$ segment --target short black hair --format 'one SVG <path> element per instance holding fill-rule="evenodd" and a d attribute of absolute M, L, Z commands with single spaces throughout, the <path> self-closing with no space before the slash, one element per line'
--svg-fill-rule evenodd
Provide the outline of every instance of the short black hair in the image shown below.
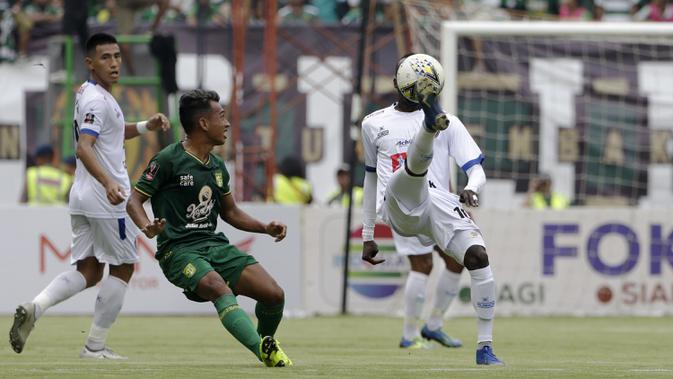
<path fill-rule="evenodd" d="M 106 33 L 95 33 L 89 37 L 86 43 L 86 51 L 87 55 L 90 55 L 96 51 L 96 47 L 100 45 L 113 44 L 118 44 L 117 40 L 113 35 Z"/>
<path fill-rule="evenodd" d="M 180 121 L 186 133 L 189 134 L 196 126 L 196 118 L 201 116 L 211 110 L 210 102 L 212 101 L 219 102 L 219 96 L 215 91 L 199 89 L 195 89 L 184 94 L 180 97 L 179 104 L 179 115 Z"/>

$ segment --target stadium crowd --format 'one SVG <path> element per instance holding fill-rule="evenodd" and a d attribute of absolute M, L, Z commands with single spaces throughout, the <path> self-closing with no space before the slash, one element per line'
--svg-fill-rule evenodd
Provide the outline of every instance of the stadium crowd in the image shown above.
<path fill-rule="evenodd" d="M 232 19 L 232 0 L 5 0 L 0 0 L 0 61 L 12 61 L 27 54 L 30 39 L 44 37 L 62 32 L 76 34 L 81 33 L 81 25 L 99 25 L 116 24 L 123 33 L 135 25 L 151 24 L 153 30 L 160 22 L 196 25 L 224 26 Z M 375 19 L 381 23 L 393 23 L 396 12 L 403 12 L 405 8 L 398 5 L 424 6 L 439 10 L 448 18 L 477 19 L 488 13 L 490 19 L 547 20 L 643 21 L 668 22 L 673 21 L 673 5 L 671 0 L 442 0 L 431 1 L 410 0 L 380 0 L 375 2 Z M 360 0 L 279 0 L 277 17 L 280 23 L 296 24 L 301 23 L 317 23 L 327 25 L 358 23 L 360 19 Z M 248 7 L 246 14 L 251 23 L 263 23 L 265 8 L 265 0 L 252 0 L 244 2 Z"/>

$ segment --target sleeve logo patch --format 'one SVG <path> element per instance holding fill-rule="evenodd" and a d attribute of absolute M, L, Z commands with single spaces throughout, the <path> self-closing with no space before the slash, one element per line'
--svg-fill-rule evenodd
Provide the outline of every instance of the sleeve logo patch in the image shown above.
<path fill-rule="evenodd" d="M 221 171 L 217 171 L 213 173 L 216 181 L 217 186 L 221 188 L 224 184 L 223 177 L 223 175 Z"/>
<path fill-rule="evenodd" d="M 86 113 L 84 118 L 83 123 L 94 124 L 95 116 L 93 113 Z"/>
<path fill-rule="evenodd" d="M 159 165 L 155 162 L 151 162 L 145 173 L 145 179 L 151 181 L 155 178 L 157 173 L 159 169 Z"/>

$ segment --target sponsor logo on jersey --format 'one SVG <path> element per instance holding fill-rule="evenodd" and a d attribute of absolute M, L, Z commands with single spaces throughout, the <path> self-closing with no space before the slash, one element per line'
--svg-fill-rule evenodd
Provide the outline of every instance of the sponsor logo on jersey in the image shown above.
<path fill-rule="evenodd" d="M 180 175 L 179 180 L 179 185 L 185 187 L 189 187 L 194 185 L 194 179 L 192 175 L 190 174 L 186 174 L 188 175 Z"/>
<path fill-rule="evenodd" d="M 403 139 L 405 140 L 400 140 L 396 142 L 396 146 L 400 147 L 409 145 L 412 141 L 413 140 L 407 139 Z"/>
<path fill-rule="evenodd" d="M 159 165 L 155 162 L 151 162 L 149 166 L 144 175 L 146 180 L 151 181 L 155 178 L 159 168 Z"/>
<path fill-rule="evenodd" d="M 379 127 L 379 130 L 377 134 L 376 139 L 379 139 L 383 137 L 389 135 L 389 130 L 383 128 L 385 127 Z"/>
<path fill-rule="evenodd" d="M 186 217 L 196 223 L 206 220 L 209 216 L 211 211 L 214 206 L 214 199 L 212 199 L 213 192 L 211 188 L 207 185 L 202 187 L 198 196 L 199 204 L 190 204 L 187 209 Z"/>
<path fill-rule="evenodd" d="M 93 113 L 86 113 L 84 118 L 83 123 L 94 124 L 95 116 Z"/>
<path fill-rule="evenodd" d="M 224 184 L 223 179 L 223 175 L 222 171 L 218 171 L 220 170 L 214 172 L 214 176 L 218 187 L 223 187 Z"/>

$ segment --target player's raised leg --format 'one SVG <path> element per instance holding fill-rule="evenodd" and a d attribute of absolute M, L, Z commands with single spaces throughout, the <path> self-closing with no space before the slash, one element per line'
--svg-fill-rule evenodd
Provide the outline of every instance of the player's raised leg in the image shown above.
<path fill-rule="evenodd" d="M 444 316 L 454 298 L 457 296 L 459 289 L 459 282 L 463 266 L 458 263 L 451 257 L 436 249 L 445 263 L 446 269 L 442 271 L 436 288 L 434 304 L 429 318 L 426 324 L 421 331 L 422 338 L 435 341 L 447 347 L 462 347 L 462 341 L 451 337 L 442 330 L 443 321 Z"/>
<path fill-rule="evenodd" d="M 449 123 L 446 114 L 442 112 L 437 101 L 437 97 L 441 89 L 437 83 L 422 75 L 416 82 L 416 95 L 425 115 L 423 128 L 418 131 L 408 150 L 404 168 L 394 173 L 388 184 L 387 190 L 395 194 L 396 199 L 409 210 L 413 210 L 426 201 L 428 194 L 428 184 L 425 176 L 433 158 L 433 144 L 436 133 L 447 128 Z"/>

